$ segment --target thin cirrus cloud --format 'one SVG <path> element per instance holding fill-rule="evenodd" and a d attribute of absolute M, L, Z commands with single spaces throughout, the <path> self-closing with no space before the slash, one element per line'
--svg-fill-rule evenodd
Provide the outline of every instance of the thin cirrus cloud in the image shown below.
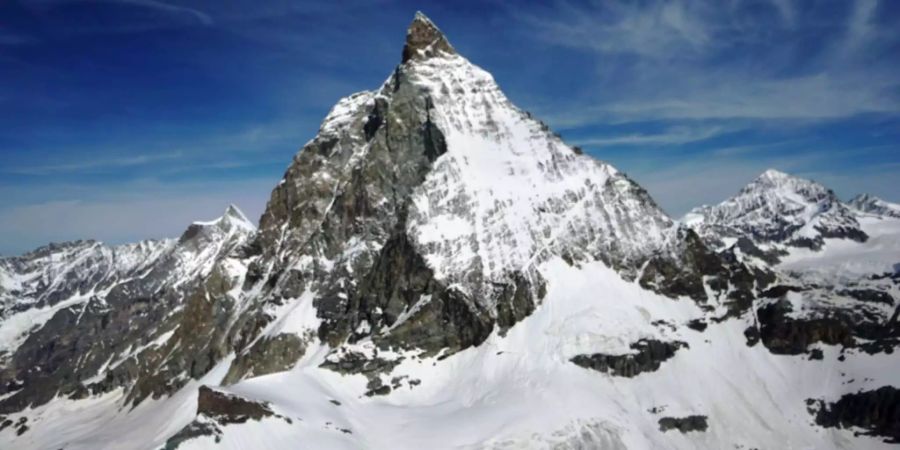
<path fill-rule="evenodd" d="M 93 159 L 73 162 L 19 167 L 11 167 L 0 169 L 0 173 L 7 173 L 25 175 L 48 175 L 64 173 L 86 173 L 120 168 L 142 166 L 162 161 L 177 159 L 184 155 L 180 152 L 164 154 L 157 154 L 137 155 L 115 158 Z"/>
<path fill-rule="evenodd" d="M 879 8 L 885 5 L 874 0 L 848 1 L 846 14 L 800 17 L 795 1 L 781 0 L 757 4 L 759 11 L 748 13 L 749 2 L 691 2 L 690 1 L 604 2 L 588 6 L 559 2 L 554 10 L 540 15 L 521 14 L 523 22 L 534 28 L 536 38 L 552 45 L 580 50 L 597 55 L 596 79 L 602 80 L 612 71 L 626 71 L 628 80 L 611 90 L 604 82 L 586 96 L 591 104 L 573 113 L 552 114 L 565 126 L 585 125 L 595 121 L 695 120 L 699 119 L 798 120 L 826 120 L 870 113 L 900 113 L 898 62 L 885 56 L 900 43 L 897 32 L 879 20 Z"/>
<path fill-rule="evenodd" d="M 641 133 L 604 137 L 595 137 L 576 140 L 575 144 L 583 146 L 628 146 L 645 145 L 654 146 L 679 145 L 707 140 L 729 132 L 727 128 L 721 126 L 697 127 L 676 126 L 668 129 L 661 133 L 650 134 L 646 133 Z"/>
<path fill-rule="evenodd" d="M 22 3 L 24 8 L 49 19 L 56 27 L 55 32 L 63 35 L 127 33 L 149 31 L 174 27 L 199 25 L 208 26 L 215 24 L 213 17 L 205 11 L 160 0 L 96 0 L 87 4 L 81 0 L 31 0 Z M 84 21 L 65 20 L 70 15 L 82 6 L 90 6 L 94 12 Z M 109 7 L 132 10 L 133 14 L 106 15 L 104 7 Z"/>

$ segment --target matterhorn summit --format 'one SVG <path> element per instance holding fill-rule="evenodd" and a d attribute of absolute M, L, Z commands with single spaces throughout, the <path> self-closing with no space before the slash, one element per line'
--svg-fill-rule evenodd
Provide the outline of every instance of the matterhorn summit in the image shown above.
<path fill-rule="evenodd" d="M 459 54 L 432 20 L 416 12 L 397 65 L 381 86 L 339 99 L 274 188 L 257 227 L 233 206 L 219 220 L 191 223 L 180 238 L 113 248 L 87 241 L 50 246 L 20 257 L 0 259 L 0 447 L 29 449 L 258 448 L 370 449 L 479 448 L 883 448 L 896 439 L 898 343 L 896 274 L 879 268 L 840 283 L 812 278 L 804 269 L 849 246 L 883 241 L 885 235 L 820 184 L 770 170 L 723 204 L 694 210 L 691 220 L 672 221 L 640 185 L 612 166 L 573 149 L 543 123 L 511 103 L 489 74 Z"/>

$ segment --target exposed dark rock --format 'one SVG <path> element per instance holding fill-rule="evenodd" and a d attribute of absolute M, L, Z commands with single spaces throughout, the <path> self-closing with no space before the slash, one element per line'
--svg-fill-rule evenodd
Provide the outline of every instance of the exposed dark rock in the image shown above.
<path fill-rule="evenodd" d="M 760 324 L 760 337 L 763 343 L 773 354 L 798 354 L 805 353 L 809 345 L 820 342 L 829 345 L 853 346 L 854 342 L 852 331 L 846 323 L 834 318 L 795 319 L 788 315 L 792 310 L 790 302 L 784 300 L 780 300 L 761 307 L 756 311 Z"/>
<path fill-rule="evenodd" d="M 754 289 L 761 289 L 770 282 L 772 276 L 757 270 L 752 270 L 737 260 L 732 253 L 718 254 L 710 250 L 693 230 L 684 228 L 678 230 L 678 243 L 675 257 L 670 253 L 655 256 L 648 261 L 639 280 L 640 286 L 673 298 L 685 295 L 709 310 L 707 286 L 716 295 L 721 296 L 728 309 L 727 314 L 719 320 L 738 316 L 750 308 L 755 297 Z"/>
<path fill-rule="evenodd" d="M 175 450 L 183 443 L 192 439 L 204 436 L 213 436 L 217 444 L 221 441 L 222 431 L 217 424 L 210 422 L 206 422 L 195 420 L 183 428 L 178 432 L 167 440 L 163 450 Z"/>
<path fill-rule="evenodd" d="M 708 429 L 707 416 L 697 415 L 688 416 L 679 418 L 669 417 L 664 417 L 658 420 L 660 430 L 664 432 L 675 429 L 683 433 L 693 432 L 694 431 L 704 432 Z"/>
<path fill-rule="evenodd" d="M 893 306 L 894 300 L 890 294 L 886 292 L 874 289 L 860 288 L 850 289 L 841 290 L 837 292 L 840 295 L 848 296 L 860 301 Z"/>
<path fill-rule="evenodd" d="M 276 415 L 266 404 L 247 400 L 235 395 L 225 393 L 205 386 L 201 386 L 198 393 L 198 413 L 215 420 L 220 424 L 243 423 L 249 420 L 259 420 Z"/>
<path fill-rule="evenodd" d="M 225 385 L 235 383 L 242 379 L 259 376 L 291 369 L 294 365 L 305 354 L 306 346 L 303 339 L 295 334 L 280 334 L 272 338 L 262 338 L 244 352 L 237 356 L 223 381 Z M 308 336 L 307 340 L 313 339 L 315 336 Z"/>
<path fill-rule="evenodd" d="M 354 352 L 347 352 L 341 354 L 337 357 L 329 359 L 322 363 L 320 367 L 346 374 L 376 374 L 389 372 L 403 360 L 388 360 L 377 357 L 370 358 L 360 353 Z"/>
<path fill-rule="evenodd" d="M 900 443 L 900 389 L 890 386 L 884 386 L 878 389 L 843 395 L 838 401 L 827 404 L 823 401 L 818 401 L 819 407 L 816 417 L 816 423 L 824 427 L 833 427 L 842 428 L 859 427 L 866 431 L 861 434 L 884 437 L 886 442 L 893 443 Z M 807 403 L 815 403 L 814 400 Z"/>
<path fill-rule="evenodd" d="M 377 130 L 381 127 L 384 122 L 388 106 L 384 99 L 377 99 L 374 103 L 372 110 L 366 120 L 363 129 L 366 141 L 370 141 L 374 137 Z"/>
<path fill-rule="evenodd" d="M 784 297 L 787 293 L 792 292 L 802 292 L 808 289 L 800 286 L 784 285 L 777 285 L 769 288 L 761 293 L 760 296 L 764 298 L 780 298 Z"/>
<path fill-rule="evenodd" d="M 744 236 L 740 236 L 737 240 L 734 245 L 738 249 L 744 254 L 755 257 L 771 265 L 777 264 L 780 260 L 780 257 L 785 255 L 787 252 L 774 249 L 767 251 L 761 249 L 750 239 Z"/>
<path fill-rule="evenodd" d="M 701 332 L 705 331 L 708 325 L 704 320 L 700 319 L 693 319 L 687 323 L 687 327 L 695 330 Z"/>
<path fill-rule="evenodd" d="M 824 238 L 834 238 L 847 239 L 862 243 L 867 241 L 869 237 L 865 232 L 858 228 L 852 227 L 824 228 L 820 227 L 816 227 L 816 230 L 819 231 Z"/>
<path fill-rule="evenodd" d="M 762 342 L 772 353 L 793 355 L 806 353 L 810 345 L 817 343 L 841 346 L 845 348 L 858 348 L 868 353 L 891 353 L 900 342 L 900 327 L 897 323 L 896 314 L 889 320 L 884 322 L 879 317 L 868 314 L 864 311 L 835 309 L 810 313 L 805 317 L 791 317 L 792 307 L 789 301 L 783 299 L 764 305 L 756 310 L 759 323 L 757 331 L 749 329 L 744 333 L 748 338 L 748 345 L 751 345 L 751 335 L 757 332 Z"/>
<path fill-rule="evenodd" d="M 755 326 L 751 326 L 744 330 L 744 335 L 747 341 L 747 345 L 750 347 L 754 346 L 759 342 L 760 338 L 759 328 Z"/>
<path fill-rule="evenodd" d="M 406 62 L 412 59 L 422 59 L 429 58 L 438 52 L 451 53 L 456 53 L 440 30 L 421 12 L 417 12 L 413 21 L 408 28 L 406 39 L 406 43 L 403 49 L 402 58 L 402 62 Z"/>
<path fill-rule="evenodd" d="M 642 287 L 655 291 L 673 298 L 681 296 L 686 296 L 700 303 L 706 303 L 708 298 L 703 281 L 703 276 L 724 276 L 727 280 L 727 273 L 720 258 L 705 246 L 694 231 L 687 229 L 679 230 L 683 252 L 680 256 L 681 260 L 674 260 L 669 255 L 653 257 L 648 263 L 639 281 Z"/>
<path fill-rule="evenodd" d="M 230 424 L 241 424 L 251 420 L 257 421 L 271 417 L 281 419 L 288 423 L 293 423 L 289 418 L 274 413 L 268 404 L 249 400 L 241 397 L 216 390 L 205 386 L 201 386 L 198 393 L 197 419 L 193 421 L 167 440 L 164 449 L 173 450 L 179 447 L 182 443 L 201 436 L 212 436 L 218 444 L 223 434 L 223 427 Z"/>
<path fill-rule="evenodd" d="M 679 348 L 687 347 L 686 343 L 678 341 L 666 342 L 655 340 L 643 339 L 629 346 L 636 352 L 622 355 L 613 355 L 597 353 L 590 355 L 578 355 L 571 359 L 572 362 L 582 367 L 595 370 L 616 376 L 633 377 L 641 373 L 655 371 L 660 368 L 661 363 L 671 358 Z"/>
<path fill-rule="evenodd" d="M 367 384 L 367 391 L 365 395 L 370 397 L 375 396 L 387 395 L 392 391 L 392 387 L 383 383 L 379 377 L 371 378 Z"/>

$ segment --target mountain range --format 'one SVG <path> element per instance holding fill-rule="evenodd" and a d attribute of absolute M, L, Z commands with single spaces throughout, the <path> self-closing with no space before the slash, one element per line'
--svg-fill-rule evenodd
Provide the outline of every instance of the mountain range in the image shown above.
<path fill-rule="evenodd" d="M 864 194 L 845 204 L 824 185 L 770 169 L 723 203 L 696 208 L 679 220 L 669 217 L 642 187 L 614 167 L 568 145 L 544 123 L 512 104 L 488 73 L 461 56 L 431 20 L 418 12 L 407 31 L 400 63 L 379 88 L 341 98 L 324 120 L 317 135 L 296 154 L 271 196 L 257 227 L 232 205 L 218 220 L 192 223 L 178 239 L 112 246 L 93 241 L 52 244 L 19 256 L 0 258 L 0 447 L 25 449 L 362 448 L 572 448 L 886 448 L 900 441 L 900 304 L 900 206 Z"/>

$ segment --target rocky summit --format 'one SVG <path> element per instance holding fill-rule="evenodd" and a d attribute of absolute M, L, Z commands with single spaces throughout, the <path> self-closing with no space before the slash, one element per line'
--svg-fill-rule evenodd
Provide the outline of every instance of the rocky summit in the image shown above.
<path fill-rule="evenodd" d="M 698 208 L 682 221 L 670 219 L 641 186 L 610 165 L 569 146 L 544 123 L 512 104 L 489 74 L 460 55 L 432 20 L 417 12 L 408 30 L 398 65 L 380 87 L 340 99 L 273 189 L 258 228 L 233 205 L 217 220 L 191 223 L 178 239 L 114 246 L 88 241 L 55 244 L 0 261 L 0 448 L 35 449 L 255 448 L 374 449 L 467 448 L 641 449 L 646 448 L 882 448 L 898 441 L 900 353 L 900 222 L 889 203 L 862 197 L 848 206 L 821 184 L 770 170 L 723 204 Z"/>

